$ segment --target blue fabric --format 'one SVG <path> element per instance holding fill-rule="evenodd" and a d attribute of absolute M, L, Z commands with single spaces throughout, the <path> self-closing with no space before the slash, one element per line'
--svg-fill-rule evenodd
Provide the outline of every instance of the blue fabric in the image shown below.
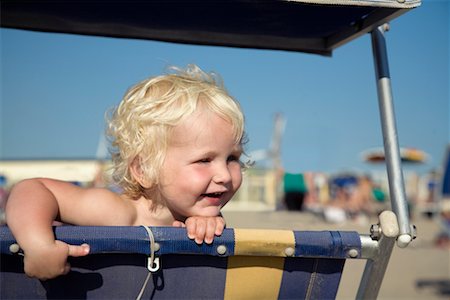
<path fill-rule="evenodd" d="M 69 275 L 50 280 L 44 282 L 26 277 L 21 271 L 23 267 L 20 256 L 2 255 L 2 284 L 1 299 L 75 299 L 134 299 L 138 294 L 148 273 L 146 266 L 146 256 L 133 254 L 100 254 L 71 259 L 72 271 Z M 223 257 L 196 255 L 171 255 L 161 256 L 161 270 L 153 274 L 143 294 L 143 299 L 223 299 L 227 269 L 227 258 Z M 345 260 L 341 259 L 299 258 L 286 258 L 278 299 L 332 299 L 336 296 Z"/>
<path fill-rule="evenodd" d="M 150 245 L 147 231 L 142 227 L 101 226 L 97 227 L 79 226 L 59 226 L 54 228 L 56 237 L 70 244 L 79 245 L 87 242 L 91 247 L 91 253 L 127 253 L 150 254 Z M 201 254 L 221 256 L 227 256 L 234 255 L 234 229 L 226 228 L 220 237 L 216 237 L 211 245 L 204 244 L 198 245 L 187 237 L 186 229 L 173 227 L 151 227 L 155 240 L 160 246 L 160 250 L 155 253 L 159 255 L 175 253 L 179 254 Z M 295 241 L 295 256 L 302 257 L 308 256 L 338 258 L 345 258 L 349 249 L 355 249 L 361 252 L 361 243 L 358 232 L 344 231 L 294 231 Z M 9 254 L 9 246 L 16 241 L 6 226 L 1 226 L 0 231 L 0 252 Z M 225 245 L 227 250 L 225 254 L 219 255 L 216 248 L 220 245 Z"/>
<path fill-rule="evenodd" d="M 95 227 L 63 226 L 54 228 L 57 238 L 73 244 L 89 243 L 91 247 L 91 254 L 85 257 L 71 258 L 72 271 L 67 275 L 43 282 L 29 278 L 23 272 L 23 257 L 10 254 L 9 247 L 15 240 L 6 226 L 1 226 L 0 230 L 1 266 L 1 299 L 18 298 L 43 299 L 47 298 L 134 299 L 138 294 L 148 273 L 147 264 L 149 249 L 149 237 L 144 227 Z M 234 229 L 228 229 L 210 245 L 199 245 L 188 239 L 185 228 L 165 227 L 151 227 L 156 241 L 161 247 L 157 254 L 160 258 L 161 269 L 154 274 L 145 291 L 143 298 L 172 299 L 176 298 L 193 299 L 210 298 L 219 299 L 223 298 L 227 267 L 227 256 L 234 256 Z M 345 260 L 349 249 L 357 249 L 360 254 L 361 245 L 358 233 L 338 231 L 294 231 L 296 246 L 295 257 L 286 258 L 279 295 L 280 299 L 304 298 L 319 299 L 335 298 Z M 216 251 L 218 245 L 226 245 L 227 251 L 223 258 Z"/>
<path fill-rule="evenodd" d="M 84 243 L 88 243 L 91 249 L 90 253 L 92 254 L 117 252 L 122 253 L 127 253 L 150 254 L 150 246 L 148 234 L 144 227 L 139 227 L 101 226 L 96 227 L 82 226 L 59 226 L 55 228 L 55 234 L 57 238 L 70 244 L 79 245 Z M 225 245 L 227 250 L 225 254 L 220 256 L 228 256 L 234 254 L 234 229 L 225 229 L 223 233 L 220 237 L 216 237 L 211 245 L 204 244 L 198 245 L 187 237 L 187 233 L 185 228 L 168 227 L 150 227 L 156 240 L 160 246 L 160 250 L 155 253 L 160 255 L 173 253 L 182 254 L 196 254 L 219 255 L 216 248 L 220 245 Z M 0 252 L 10 254 L 9 246 L 16 241 L 6 226 L 0 227 Z"/>
<path fill-rule="evenodd" d="M 284 270 L 280 288 L 279 299 L 305 299 L 312 272 L 314 265 L 315 259 L 299 258 L 286 258 L 285 261 Z"/>
<path fill-rule="evenodd" d="M 295 243 L 296 243 L 295 250 L 295 256 L 300 257 L 305 257 L 312 256 L 334 258 L 346 258 L 349 250 L 354 249 L 358 250 L 358 257 L 360 257 L 361 249 L 361 242 L 358 233 L 354 232 L 336 231 L 294 231 Z"/>
<path fill-rule="evenodd" d="M 336 296 L 345 262 L 345 260 L 341 259 L 318 259 L 315 261 L 314 278 L 310 282 L 310 291 L 311 291 L 309 299 L 334 299 Z"/>
<path fill-rule="evenodd" d="M 20 256 L 2 255 L 2 283 L 1 299 L 31 298 L 36 299 L 112 299 L 134 299 L 137 295 L 143 284 L 148 272 L 146 268 L 146 259 L 145 255 L 119 254 L 101 254 L 71 259 L 72 271 L 69 275 L 50 280 L 44 282 L 26 277 L 21 271 L 22 266 Z M 187 255 L 166 255 L 161 258 L 161 270 L 153 274 L 145 290 L 143 299 L 223 299 L 227 268 L 227 258 L 211 256 Z M 280 287 L 279 299 L 330 299 L 335 298 L 345 260 L 340 259 L 294 258 L 286 258 L 282 281 Z"/>
<path fill-rule="evenodd" d="M 135 299 L 143 285 L 148 272 L 146 268 L 147 259 L 145 255 L 117 254 L 101 254 L 71 259 L 72 271 L 67 275 L 43 282 L 30 278 L 23 274 L 23 265 L 20 256 L 2 255 L 1 276 L 2 287 L 0 299 Z M 227 262 L 227 258 L 210 256 L 188 255 L 166 255 L 161 258 L 161 270 L 153 274 L 145 290 L 142 299 L 223 299 Z"/>
<path fill-rule="evenodd" d="M 345 261 L 344 259 L 334 259 L 290 258 L 286 258 L 282 280 L 280 288 L 279 299 L 334 299 L 336 296 Z"/>
<path fill-rule="evenodd" d="M 150 290 L 154 289 L 153 293 L 147 295 L 154 294 L 155 299 L 223 299 L 225 287 L 227 268 L 227 258 L 222 257 L 191 255 L 167 255 L 162 258 L 163 269 L 158 276 L 158 281 Z"/>
<path fill-rule="evenodd" d="M 156 253 L 165 254 L 175 253 L 180 254 L 201 254 L 214 255 L 218 256 L 217 249 L 218 245 L 225 245 L 227 250 L 226 253 L 219 256 L 228 256 L 234 254 L 234 229 L 225 229 L 221 236 L 215 238 L 212 244 L 208 245 L 204 243 L 199 245 L 194 242 L 187 237 L 186 229 L 173 227 L 152 227 L 155 239 L 161 246 L 161 250 Z"/>
<path fill-rule="evenodd" d="M 91 254 L 104 253 L 127 253 L 150 254 L 150 247 L 148 234 L 143 227 L 94 227 L 72 226 L 60 226 L 55 228 L 56 237 L 70 244 L 77 244 L 88 243 L 91 247 Z M 186 229 L 173 227 L 151 227 L 156 241 L 160 246 L 160 250 L 156 252 L 157 255 L 172 254 L 202 254 L 220 256 L 227 256 L 234 255 L 234 229 L 226 228 L 220 237 L 216 237 L 211 245 L 204 244 L 198 245 L 187 237 Z M 294 231 L 296 245 L 295 257 L 304 257 L 311 256 L 315 257 L 346 258 L 347 252 L 351 249 L 361 250 L 361 244 L 358 232 L 336 231 Z M 9 246 L 16 241 L 6 226 L 1 226 L 0 231 L 0 249 L 1 253 L 9 254 Z M 227 250 L 225 254 L 219 255 L 216 248 L 220 245 L 225 245 Z"/>

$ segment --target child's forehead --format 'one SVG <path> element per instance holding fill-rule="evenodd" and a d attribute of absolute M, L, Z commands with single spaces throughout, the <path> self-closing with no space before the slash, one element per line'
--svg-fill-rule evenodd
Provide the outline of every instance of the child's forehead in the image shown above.
<path fill-rule="evenodd" d="M 170 132 L 169 141 L 169 145 L 177 146 L 181 146 L 189 144 L 198 144 L 216 142 L 220 139 L 226 139 L 230 140 L 230 144 L 237 144 L 235 141 L 235 132 L 231 122 L 218 114 L 207 110 L 201 110 L 195 112 L 190 115 L 183 118 L 178 125 L 175 125 Z"/>
<path fill-rule="evenodd" d="M 183 134 L 188 132 L 193 133 L 199 133 L 203 132 L 207 129 L 220 130 L 227 130 L 232 127 L 231 122 L 219 114 L 207 109 L 200 108 L 190 114 L 183 116 L 179 123 L 174 126 L 172 130 L 172 134 L 179 133 Z"/>

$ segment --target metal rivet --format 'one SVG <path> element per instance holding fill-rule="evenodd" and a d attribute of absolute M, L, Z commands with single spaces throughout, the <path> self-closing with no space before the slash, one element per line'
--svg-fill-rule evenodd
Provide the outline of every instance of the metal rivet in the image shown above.
<path fill-rule="evenodd" d="M 13 253 L 18 253 L 20 249 L 19 245 L 16 243 L 12 244 L 9 247 L 10 252 Z"/>
<path fill-rule="evenodd" d="M 155 243 L 154 246 L 154 250 L 155 252 L 160 250 L 160 244 L 159 243 Z"/>
<path fill-rule="evenodd" d="M 227 250 L 227 247 L 224 245 L 219 245 L 217 248 L 217 253 L 220 255 L 222 255 L 226 254 Z"/>
<path fill-rule="evenodd" d="M 370 237 L 374 240 L 379 240 L 381 236 L 382 232 L 381 231 L 381 226 L 378 224 L 373 224 L 370 229 Z"/>
<path fill-rule="evenodd" d="M 348 252 L 349 257 L 354 258 L 358 257 L 359 252 L 358 251 L 357 249 L 350 249 Z"/>
<path fill-rule="evenodd" d="M 295 249 L 291 247 L 289 247 L 285 249 L 285 255 L 289 257 L 295 256 L 294 255 L 295 253 Z"/>

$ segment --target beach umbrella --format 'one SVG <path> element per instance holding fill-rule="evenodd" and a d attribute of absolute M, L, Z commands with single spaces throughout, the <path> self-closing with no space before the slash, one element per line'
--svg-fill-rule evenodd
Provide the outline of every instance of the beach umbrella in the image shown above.
<path fill-rule="evenodd" d="M 423 163 L 427 161 L 429 156 L 428 154 L 421 150 L 414 148 L 406 147 L 402 147 L 404 148 L 400 148 L 400 157 L 402 162 L 409 163 Z M 383 163 L 385 160 L 385 154 L 383 148 L 374 148 L 362 152 L 361 155 L 363 161 L 370 163 Z"/>

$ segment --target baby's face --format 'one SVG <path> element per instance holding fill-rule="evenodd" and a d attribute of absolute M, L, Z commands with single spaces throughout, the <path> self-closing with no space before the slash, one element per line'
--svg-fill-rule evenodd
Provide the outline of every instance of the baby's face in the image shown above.
<path fill-rule="evenodd" d="M 217 216 L 224 205 L 230 200 L 241 184 L 242 180 L 241 165 L 239 160 L 242 152 L 241 144 L 235 142 L 231 124 L 217 115 L 207 111 L 200 111 L 187 118 L 173 130 L 162 169 L 161 184 L 161 194 L 164 202 L 173 213 L 180 217 L 199 216 Z"/>

